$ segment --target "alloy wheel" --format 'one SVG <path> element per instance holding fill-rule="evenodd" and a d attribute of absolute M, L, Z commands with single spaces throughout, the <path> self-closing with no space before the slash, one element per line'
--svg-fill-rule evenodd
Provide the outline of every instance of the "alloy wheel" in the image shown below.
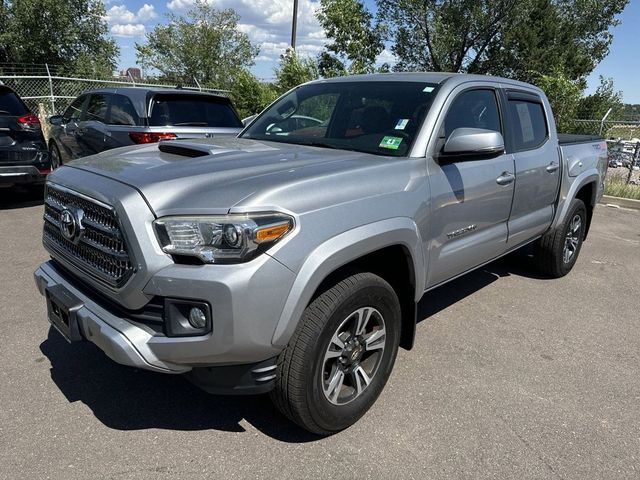
<path fill-rule="evenodd" d="M 362 307 L 349 314 L 334 333 L 324 354 L 321 372 L 321 380 L 324 394 L 328 401 L 336 405 L 342 405 L 352 402 L 362 394 L 370 384 L 377 372 L 384 354 L 386 339 L 385 319 L 378 310 L 372 307 Z"/>
<path fill-rule="evenodd" d="M 580 244 L 580 239 L 582 223 L 581 215 L 576 214 L 572 219 L 566 232 L 563 254 L 563 260 L 565 264 L 569 263 L 572 261 L 576 254 Z"/>

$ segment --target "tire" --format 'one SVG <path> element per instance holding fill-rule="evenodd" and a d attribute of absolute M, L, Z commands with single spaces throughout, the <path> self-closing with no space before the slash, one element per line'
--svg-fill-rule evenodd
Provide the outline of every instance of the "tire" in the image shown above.
<path fill-rule="evenodd" d="M 55 143 L 51 142 L 49 148 L 49 153 L 51 161 L 51 169 L 54 170 L 59 167 L 63 165 L 63 163 L 59 148 L 57 146 Z"/>
<path fill-rule="evenodd" d="M 536 242 L 535 247 L 534 260 L 539 271 L 545 275 L 554 278 L 559 278 L 568 274 L 576 263 L 584 239 L 587 214 L 585 205 L 580 199 L 574 199 L 571 204 L 563 223 L 555 229 L 548 232 Z"/>
<path fill-rule="evenodd" d="M 274 404 L 285 416 L 306 430 L 319 435 L 330 435 L 350 426 L 366 413 L 376 400 L 384 387 L 393 367 L 398 350 L 401 316 L 398 298 L 391 286 L 383 279 L 371 273 L 357 273 L 337 283 L 316 298 L 304 311 L 300 322 L 287 346 L 279 356 L 277 365 L 275 387 L 270 394 Z M 360 318 L 366 324 L 360 335 L 356 335 Z"/>

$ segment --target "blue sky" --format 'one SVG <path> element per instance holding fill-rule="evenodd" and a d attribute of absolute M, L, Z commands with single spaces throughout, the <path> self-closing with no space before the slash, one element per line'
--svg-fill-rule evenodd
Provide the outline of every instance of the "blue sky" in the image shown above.
<path fill-rule="evenodd" d="M 271 79 L 279 56 L 287 47 L 290 40 L 292 0 L 209 0 L 217 8 L 234 8 L 241 16 L 240 27 L 261 50 L 252 71 L 260 78 Z M 598 76 L 612 77 L 616 89 L 623 91 L 625 103 L 640 103 L 640 56 L 638 52 L 638 30 L 640 26 L 640 0 L 632 0 L 620 17 L 622 24 L 612 29 L 614 36 L 609 55 L 601 62 L 588 79 L 588 93 L 593 92 L 599 83 Z M 107 0 L 105 4 L 111 33 L 121 47 L 120 68 L 134 66 L 136 62 L 134 44 L 144 42 L 144 34 L 152 30 L 154 25 L 166 21 L 165 13 L 172 12 L 177 14 L 184 13 L 194 0 L 167 0 L 160 2 L 137 0 Z M 315 55 L 321 50 L 326 38 L 313 13 L 318 4 L 318 0 L 299 0 L 299 13 L 297 42 L 298 52 L 304 55 Z M 393 61 L 391 53 L 385 50 L 380 61 Z M 373 6 L 375 0 L 364 0 L 368 5 Z"/>

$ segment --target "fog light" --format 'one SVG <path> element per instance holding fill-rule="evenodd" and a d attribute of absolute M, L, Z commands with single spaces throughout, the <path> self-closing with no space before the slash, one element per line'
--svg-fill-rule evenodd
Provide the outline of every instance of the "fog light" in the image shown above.
<path fill-rule="evenodd" d="M 207 323 L 207 317 L 205 312 L 201 308 L 197 307 L 194 307 L 190 309 L 188 321 L 192 327 L 200 329 L 205 327 Z"/>

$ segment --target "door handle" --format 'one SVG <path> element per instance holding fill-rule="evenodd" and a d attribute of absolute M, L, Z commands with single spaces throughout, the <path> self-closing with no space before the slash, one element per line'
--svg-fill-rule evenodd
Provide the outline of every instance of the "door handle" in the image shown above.
<path fill-rule="evenodd" d="M 549 173 L 552 173 L 558 170 L 559 168 L 559 163 L 553 162 L 546 167 L 546 171 Z"/>
<path fill-rule="evenodd" d="M 515 179 L 515 175 L 509 172 L 504 171 L 496 180 L 496 182 L 500 185 L 507 185 L 512 183 Z"/>

